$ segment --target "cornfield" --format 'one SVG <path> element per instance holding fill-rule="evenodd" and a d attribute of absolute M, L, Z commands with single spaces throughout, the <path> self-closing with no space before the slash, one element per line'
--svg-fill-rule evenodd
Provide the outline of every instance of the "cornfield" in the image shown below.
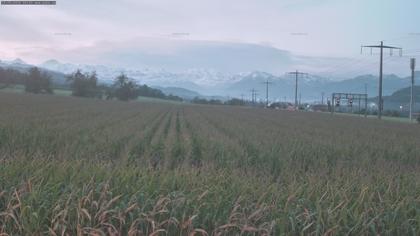
<path fill-rule="evenodd" d="M 288 235 L 420 235 L 420 126 L 416 125 L 317 113 L 293 112 L 223 106 L 205 106 L 156 102 L 123 102 L 82 99 L 67 97 L 0 93 L 0 235 Z"/>

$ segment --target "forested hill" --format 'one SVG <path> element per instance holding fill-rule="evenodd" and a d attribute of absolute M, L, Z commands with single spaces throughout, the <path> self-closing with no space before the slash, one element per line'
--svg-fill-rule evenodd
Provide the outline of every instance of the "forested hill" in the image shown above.
<path fill-rule="evenodd" d="M 410 101 L 411 87 L 407 87 L 396 91 L 392 95 L 384 97 L 384 100 L 390 102 L 408 103 Z M 420 102 L 420 85 L 418 86 L 414 86 L 413 91 L 415 101 Z"/>

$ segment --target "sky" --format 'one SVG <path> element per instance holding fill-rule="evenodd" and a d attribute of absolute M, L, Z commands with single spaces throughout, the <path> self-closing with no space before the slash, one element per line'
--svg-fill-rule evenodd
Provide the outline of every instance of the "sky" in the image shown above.
<path fill-rule="evenodd" d="M 199 42 L 207 42 L 210 48 L 223 43 L 253 45 L 278 49 L 302 56 L 329 58 L 340 57 L 357 57 L 360 53 L 360 44 L 377 44 L 382 40 L 393 46 L 400 46 L 407 50 L 406 56 L 416 56 L 420 46 L 420 29 L 418 14 L 420 10 L 420 1 L 416 0 L 230 0 L 98 0 L 57 0 L 57 6 L 0 6 L 0 59 L 20 58 L 32 63 L 39 63 L 51 58 L 84 63 L 104 63 L 101 59 L 108 54 L 103 52 L 110 47 L 118 48 L 122 51 L 140 50 L 142 54 L 151 55 L 158 54 L 162 55 L 174 53 L 180 48 L 187 49 L 190 43 L 195 45 Z"/>

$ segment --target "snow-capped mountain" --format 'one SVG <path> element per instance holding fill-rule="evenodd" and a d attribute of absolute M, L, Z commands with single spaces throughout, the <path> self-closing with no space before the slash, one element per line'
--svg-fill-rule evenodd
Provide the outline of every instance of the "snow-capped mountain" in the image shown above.
<path fill-rule="evenodd" d="M 8 63 L 12 65 L 14 64 L 15 65 L 20 65 L 18 64 L 23 65 L 28 64 L 19 58 L 18 58 L 14 60 L 9 62 Z"/>
<path fill-rule="evenodd" d="M 83 72 L 96 72 L 100 80 L 106 83 L 110 83 L 115 78 L 122 73 L 135 80 L 142 83 L 154 86 L 179 87 L 194 90 L 201 90 L 201 88 L 205 88 L 210 89 L 239 81 L 243 77 L 240 75 L 233 75 L 212 70 L 202 69 L 190 69 L 183 72 L 178 72 L 176 73 L 167 71 L 163 69 L 153 69 L 149 68 L 135 69 L 129 69 L 113 67 L 109 67 L 101 65 L 88 65 L 65 63 L 61 63 L 56 60 L 49 60 L 39 65 L 39 67 L 67 74 L 73 73 L 79 69 Z"/>
<path fill-rule="evenodd" d="M 235 74 L 231 74 L 214 70 L 200 69 L 191 69 L 181 72 L 172 72 L 162 69 L 152 69 L 148 68 L 134 69 L 115 68 L 101 65 L 77 65 L 69 63 L 61 63 L 56 60 L 49 60 L 37 66 L 43 70 L 52 74 L 55 80 L 61 83 L 66 80 L 64 75 L 72 73 L 79 69 L 85 72 L 89 72 L 96 71 L 100 80 L 104 83 L 111 83 L 113 79 L 122 73 L 137 81 L 138 83 L 161 88 L 169 88 L 179 90 L 183 94 L 187 89 L 190 97 L 195 93 L 206 96 L 222 96 L 239 97 L 243 96 L 247 97 L 251 89 L 257 89 L 261 99 L 265 96 L 266 88 L 265 81 L 272 82 L 269 87 L 269 96 L 271 100 L 285 100 L 292 101 L 294 98 L 295 77 L 289 74 L 275 75 L 262 71 L 247 72 Z M 355 77 L 350 79 L 337 81 L 324 78 L 320 76 L 309 75 L 298 77 L 298 93 L 302 95 L 302 100 L 307 101 L 315 101 L 320 99 L 322 92 L 326 95 L 336 92 L 345 92 L 364 93 L 366 83 L 369 96 L 374 97 L 377 93 L 378 80 L 377 76 L 371 75 L 364 75 Z M 409 86 L 409 79 L 396 76 L 397 75 L 384 75 L 384 95 L 389 95 L 399 89 Z M 0 67 L 16 69 L 24 72 L 35 65 L 26 64 L 22 59 L 17 59 L 10 61 L 0 61 Z"/>
<path fill-rule="evenodd" d="M 35 67 L 35 65 L 29 64 L 24 61 L 18 58 L 16 59 L 8 61 L 6 60 L 1 60 L 0 63 L 0 68 L 7 69 L 11 69 L 26 73 L 30 70 L 28 69 Z M 66 83 L 66 77 L 65 73 L 60 72 L 56 70 L 52 70 L 47 68 L 44 68 L 40 67 L 40 70 L 47 73 L 51 75 L 53 79 L 53 83 L 61 85 Z"/>
<path fill-rule="evenodd" d="M 5 67 L 14 68 L 19 70 L 22 69 L 26 69 L 30 67 L 32 67 L 33 66 L 26 63 L 26 62 L 19 58 L 12 60 L 9 61 L 5 60 L 0 61 L 0 66 Z"/>
<path fill-rule="evenodd" d="M 61 63 L 56 60 L 53 59 L 46 61 L 38 66 L 42 68 L 60 72 L 65 74 L 69 74 L 73 73 L 78 69 L 84 72 L 91 72 L 95 71 L 97 72 L 100 79 L 105 80 L 103 81 L 111 80 L 120 74 L 125 71 L 122 69 L 115 68 L 111 68 L 101 65 L 89 65 L 77 64 L 65 63 Z"/>

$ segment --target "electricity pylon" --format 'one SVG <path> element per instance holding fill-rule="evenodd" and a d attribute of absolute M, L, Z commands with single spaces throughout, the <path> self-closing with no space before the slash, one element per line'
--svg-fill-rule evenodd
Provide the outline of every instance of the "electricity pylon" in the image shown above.
<path fill-rule="evenodd" d="M 295 72 L 290 72 L 287 74 L 294 75 L 295 75 L 295 109 L 298 109 L 298 76 L 301 75 L 308 75 L 307 73 L 303 73 L 298 71 L 297 69 Z"/>
<path fill-rule="evenodd" d="M 400 56 L 402 56 L 402 48 L 389 46 L 385 46 L 383 43 L 383 41 L 382 40 L 380 45 L 361 46 L 361 53 L 363 52 L 363 48 L 371 48 L 371 54 L 372 52 L 372 48 L 380 48 L 380 60 L 379 79 L 379 86 L 378 105 L 378 119 L 381 119 L 382 115 L 383 105 L 382 93 L 383 75 L 383 49 L 390 49 L 390 54 L 392 57 L 393 51 L 393 49 L 398 49 L 400 52 Z"/>
<path fill-rule="evenodd" d="M 251 90 L 249 91 L 251 91 L 252 99 L 251 100 L 253 104 L 255 104 L 257 97 L 257 90 L 253 89 Z"/>
<path fill-rule="evenodd" d="M 268 78 L 266 82 L 264 82 L 262 83 L 266 85 L 266 109 L 268 106 L 269 101 L 268 98 L 268 89 L 269 85 L 274 84 L 272 82 L 268 81 Z"/>

